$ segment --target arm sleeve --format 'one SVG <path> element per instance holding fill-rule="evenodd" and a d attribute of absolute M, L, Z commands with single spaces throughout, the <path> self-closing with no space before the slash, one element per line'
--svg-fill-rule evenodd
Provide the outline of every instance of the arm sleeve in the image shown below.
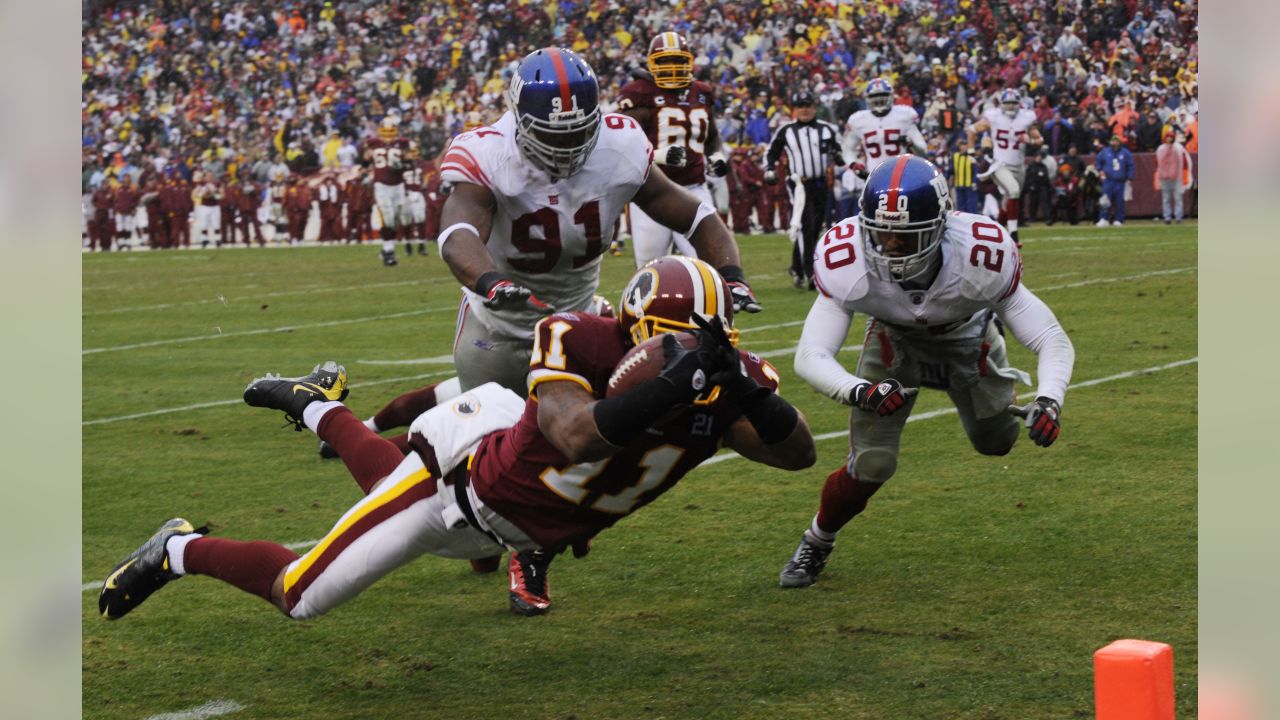
<path fill-rule="evenodd" d="M 775 133 L 766 152 L 765 163 L 766 168 L 772 168 L 777 162 L 782 152 L 785 145 L 785 134 L 789 125 L 782 125 Z"/>
<path fill-rule="evenodd" d="M 1013 293 L 996 307 L 997 314 L 1018 341 L 1038 356 L 1037 378 L 1038 382 L 1037 395 L 1051 398 L 1062 405 L 1071 376 L 1075 355 L 1073 345 L 1053 313 L 1045 303 L 1024 286 L 1019 286 Z"/>
<path fill-rule="evenodd" d="M 795 357 L 795 369 L 798 375 L 818 391 L 847 405 L 854 387 L 867 381 L 846 371 L 835 358 L 848 333 L 853 315 L 844 309 L 836 300 L 821 295 L 815 302 L 806 319 Z"/>

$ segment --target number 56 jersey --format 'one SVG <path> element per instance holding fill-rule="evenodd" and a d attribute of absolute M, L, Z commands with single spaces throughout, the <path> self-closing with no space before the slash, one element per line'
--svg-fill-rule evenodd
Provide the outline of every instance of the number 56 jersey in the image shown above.
<path fill-rule="evenodd" d="M 906 290 L 898 283 L 879 280 L 868 270 L 858 216 L 845 219 L 826 233 L 817 245 L 814 264 L 816 285 L 822 293 L 838 302 L 847 312 L 863 312 L 909 335 L 927 338 L 948 334 L 948 339 L 960 339 L 952 333 L 982 310 L 993 309 L 1017 290 L 1021 281 L 1022 264 L 1015 244 L 1002 227 L 981 215 L 953 212 L 948 214 L 941 247 L 942 264 L 937 277 L 928 289 Z M 974 325 L 973 331 L 978 334 L 982 327 Z"/>
<path fill-rule="evenodd" d="M 710 402 L 680 408 L 640 434 L 615 455 L 598 462 L 571 463 L 541 432 L 538 421 L 538 387 L 546 382 L 567 381 L 580 385 L 598 399 L 604 397 L 609 377 L 630 346 L 617 320 L 579 313 L 562 313 L 545 318 L 536 328 L 536 342 L 530 365 L 530 394 L 522 418 L 509 429 L 486 436 L 477 449 L 471 467 L 471 482 L 479 498 L 489 507 L 522 530 L 543 548 L 556 549 L 587 539 L 660 496 L 691 470 L 718 451 L 723 436 L 741 414 L 733 403 L 718 394 Z M 761 385 L 777 390 L 777 371 L 756 355 L 738 350 L 747 373 Z"/>
<path fill-rule="evenodd" d="M 527 288 L 557 311 L 581 311 L 589 306 L 598 286 L 600 257 L 611 241 L 615 220 L 646 180 L 654 153 L 638 123 L 624 115 L 606 114 L 601 119 L 598 140 L 584 167 L 572 176 L 556 180 L 523 156 L 515 140 L 516 119 L 509 111 L 495 124 L 455 136 L 441 163 L 441 176 L 444 182 L 477 184 L 492 191 L 497 205 L 487 246 L 500 274 Z M 516 338 L 532 340 L 532 328 L 543 315 L 529 309 L 490 311 L 476 295 L 469 306 L 481 322 L 494 332 Z"/>

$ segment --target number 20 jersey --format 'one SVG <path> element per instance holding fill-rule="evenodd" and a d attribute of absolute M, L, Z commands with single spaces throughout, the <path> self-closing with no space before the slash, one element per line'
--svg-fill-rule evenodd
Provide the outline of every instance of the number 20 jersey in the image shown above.
<path fill-rule="evenodd" d="M 1021 280 L 1022 264 L 1015 244 L 1004 229 L 985 216 L 951 211 L 947 217 L 943 240 L 941 244 L 942 264 L 937 277 L 928 289 L 907 291 L 898 283 L 878 280 L 868 269 L 857 215 L 843 220 L 825 234 L 817 245 L 814 264 L 816 285 L 822 293 L 838 302 L 849 312 L 863 312 L 910 335 L 929 339 L 945 333 L 950 341 L 981 332 L 980 322 L 965 328 L 965 323 L 981 311 L 994 308 L 1018 289 Z"/>
<path fill-rule="evenodd" d="M 587 309 L 598 287 L 600 257 L 611 241 L 615 220 L 646 180 L 654 153 L 638 123 L 625 115 L 607 114 L 602 117 L 598 141 L 583 168 L 571 177 L 555 180 L 523 155 L 515 142 L 516 117 L 508 111 L 495 124 L 457 135 L 441 160 L 441 178 L 448 183 L 470 183 L 490 189 L 497 204 L 487 248 L 500 274 L 525 287 L 557 311 Z M 463 289 L 471 297 L 470 308 L 489 330 L 515 338 L 532 339 L 532 328 L 543 315 L 529 309 L 490 311 L 470 289 Z"/>
<path fill-rule="evenodd" d="M 471 467 L 471 481 L 479 498 L 488 506 L 521 529 L 544 548 L 561 548 L 577 540 L 585 540 L 655 499 L 719 449 L 722 437 L 741 414 L 735 405 L 721 395 L 706 405 L 692 405 L 641 433 L 617 454 L 598 462 L 573 464 L 552 445 L 539 430 L 537 388 L 548 381 L 576 382 L 598 399 L 603 398 L 610 375 L 631 346 L 617 320 L 579 313 L 563 313 L 547 317 L 538 324 L 536 345 L 530 365 L 530 396 L 521 419 L 509 429 L 486 436 L 477 449 Z M 760 357 L 739 349 L 745 370 L 758 384 L 777 390 L 777 371 Z"/>

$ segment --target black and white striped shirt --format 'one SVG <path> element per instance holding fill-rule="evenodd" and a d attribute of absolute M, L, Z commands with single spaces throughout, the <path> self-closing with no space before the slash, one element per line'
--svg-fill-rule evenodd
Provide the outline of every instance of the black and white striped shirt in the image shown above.
<path fill-rule="evenodd" d="M 791 174 L 800 176 L 805 180 L 826 179 L 826 169 L 830 164 L 844 165 L 839 146 L 839 134 L 836 126 L 828 122 L 815 119 L 809 122 L 794 121 L 778 128 L 771 141 L 765 159 L 766 169 L 772 169 L 785 149 Z"/>

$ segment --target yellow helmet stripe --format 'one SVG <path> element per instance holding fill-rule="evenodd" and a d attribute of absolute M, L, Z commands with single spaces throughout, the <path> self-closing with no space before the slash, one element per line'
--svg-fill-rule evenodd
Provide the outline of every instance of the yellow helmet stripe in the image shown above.
<path fill-rule="evenodd" d="M 701 260 L 691 259 L 686 261 L 696 269 L 697 275 L 694 279 L 695 286 L 699 288 L 703 307 L 704 314 L 708 316 L 723 315 L 723 303 L 719 289 L 719 284 L 709 266 Z"/>

